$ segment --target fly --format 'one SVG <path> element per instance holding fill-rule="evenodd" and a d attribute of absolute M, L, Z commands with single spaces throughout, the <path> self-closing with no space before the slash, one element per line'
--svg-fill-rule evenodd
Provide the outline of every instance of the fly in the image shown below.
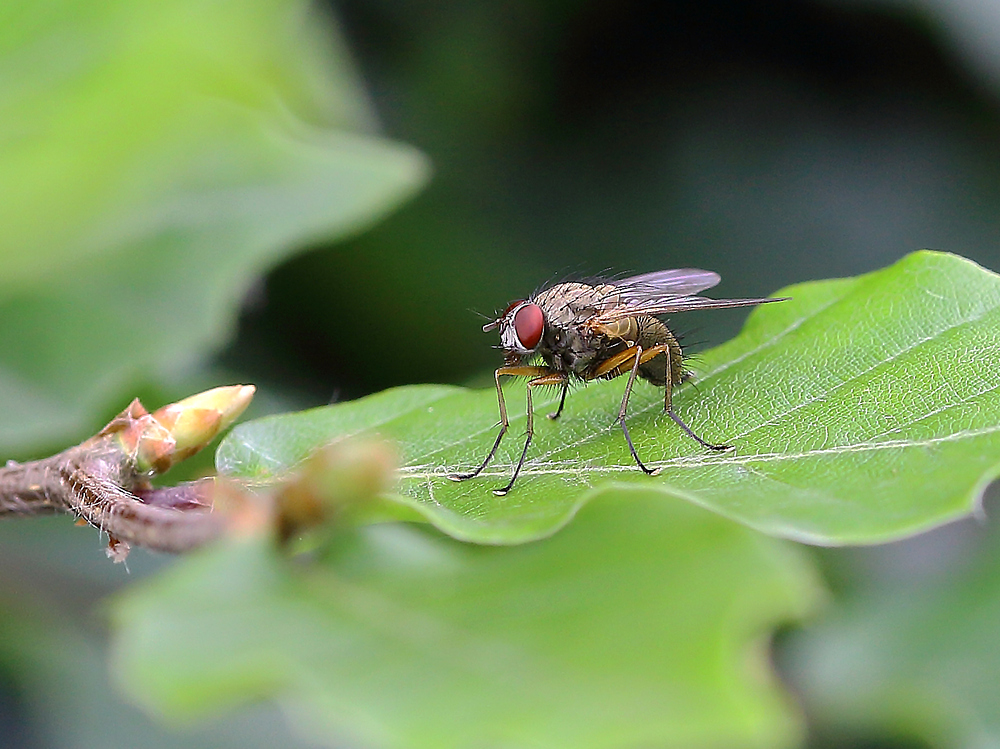
<path fill-rule="evenodd" d="M 562 387 L 557 410 L 547 416 L 556 420 L 562 412 L 570 382 L 613 378 L 629 374 L 617 418 L 634 461 L 647 474 L 657 473 L 642 462 L 632 441 L 626 421 L 629 399 L 637 376 L 664 389 L 664 411 L 688 435 L 704 447 L 716 451 L 730 449 L 727 445 L 709 443 L 688 427 L 672 408 L 672 389 L 692 376 L 684 367 L 682 349 L 673 334 L 659 316 L 696 309 L 743 307 L 783 300 L 772 298 L 744 299 L 711 299 L 696 295 L 720 282 L 718 273 L 696 269 L 673 269 L 596 283 L 569 282 L 557 284 L 509 305 L 497 319 L 483 327 L 484 332 L 499 330 L 505 363 L 494 372 L 501 428 L 485 460 L 471 472 L 453 474 L 448 477 L 458 482 L 479 475 L 493 459 L 510 424 L 499 379 L 505 376 L 528 377 L 527 400 L 527 432 L 521 455 L 508 484 L 493 493 L 501 497 L 511 490 L 522 468 L 533 436 L 532 390 L 538 386 L 553 385 Z M 527 363 L 540 358 L 540 365 Z"/>

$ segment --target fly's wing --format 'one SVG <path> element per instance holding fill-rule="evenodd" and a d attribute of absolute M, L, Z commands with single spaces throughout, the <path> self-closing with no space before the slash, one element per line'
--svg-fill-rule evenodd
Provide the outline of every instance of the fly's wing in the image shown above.
<path fill-rule="evenodd" d="M 662 315 L 697 309 L 742 307 L 782 300 L 773 298 L 741 299 L 712 299 L 696 296 L 698 292 L 716 285 L 720 280 L 720 276 L 714 272 L 695 269 L 676 269 L 655 272 L 627 278 L 613 283 L 615 289 L 609 297 L 615 299 L 615 303 L 593 317 L 590 322 L 598 324 L 609 323 L 637 315 Z"/>
<path fill-rule="evenodd" d="M 680 297 L 689 297 L 718 284 L 721 280 L 719 275 L 714 272 L 696 269 L 673 269 L 648 273 L 610 282 L 617 290 L 620 300 L 627 304 L 639 302 L 650 302 L 657 299 L 663 302 Z"/>

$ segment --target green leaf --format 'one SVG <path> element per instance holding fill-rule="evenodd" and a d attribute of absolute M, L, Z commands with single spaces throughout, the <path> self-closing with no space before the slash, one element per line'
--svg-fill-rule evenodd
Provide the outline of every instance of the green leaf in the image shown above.
<path fill-rule="evenodd" d="M 674 409 L 704 438 L 736 446 L 730 453 L 708 453 L 682 433 L 662 411 L 662 391 L 639 382 L 632 395 L 629 423 L 634 442 L 645 463 L 662 471 L 652 478 L 636 469 L 615 419 L 625 381 L 597 382 L 570 394 L 559 422 L 536 417 L 536 434 L 518 484 L 507 497 L 497 498 L 489 491 L 505 482 L 521 450 L 523 387 L 506 389 L 512 428 L 495 462 L 479 478 L 454 484 L 446 474 L 478 465 L 493 442 L 497 417 L 495 392 L 433 386 L 399 388 L 354 402 L 247 423 L 234 429 L 216 453 L 221 472 L 261 480 L 274 479 L 324 443 L 352 435 L 377 433 L 397 441 L 402 458 L 398 497 L 441 529 L 459 538 L 488 543 L 515 543 L 551 534 L 600 488 L 629 482 L 702 505 L 769 534 L 820 544 L 873 543 L 911 534 L 969 513 L 1000 466 L 1000 279 L 972 262 L 944 253 L 918 252 L 883 270 L 856 278 L 796 285 L 778 293 L 793 299 L 755 309 L 739 337 L 697 358 L 698 384 L 677 390 Z M 535 401 L 538 415 L 552 409 L 558 392 Z"/>
<path fill-rule="evenodd" d="M 58 1 L 41 4 L 15 3 L 0 11 L 0 345 L 0 444 L 7 452 L 67 439 L 94 420 L 126 384 L 152 381 L 188 366 L 224 341 L 232 327 L 239 301 L 261 271 L 303 243 L 342 236 L 364 228 L 413 192 L 426 177 L 426 163 L 415 150 L 371 136 L 373 117 L 327 19 L 301 0 L 126 2 Z"/>
<path fill-rule="evenodd" d="M 1000 534 L 995 525 L 989 529 L 965 527 L 941 529 L 945 539 L 924 537 L 907 542 L 910 548 L 898 552 L 894 572 L 886 574 L 891 549 L 870 550 L 878 569 L 870 570 L 858 589 L 849 591 L 819 623 L 798 633 L 790 642 L 785 663 L 819 729 L 834 737 L 865 735 L 902 736 L 927 742 L 928 746 L 966 748 L 1000 746 L 1000 705 L 996 689 L 1000 660 L 996 639 L 1000 610 Z M 912 567 L 923 568 L 923 574 L 914 573 Z"/>
<path fill-rule="evenodd" d="M 800 718 L 776 685 L 767 662 L 768 631 L 778 623 L 803 616 L 816 600 L 817 584 L 807 558 L 794 546 L 771 540 L 684 503 L 665 502 L 654 492 L 632 490 L 590 503 L 564 531 L 546 542 L 501 548 L 462 544 L 419 525 L 394 523 L 368 526 L 338 537 L 327 559 L 305 566 L 283 558 L 264 541 L 234 542 L 199 554 L 116 602 L 116 663 L 127 693 L 153 710 L 175 719 L 203 716 L 240 701 L 276 694 L 303 728 L 325 744 L 388 747 L 542 746 L 547 747 L 779 747 L 796 745 L 801 737 Z"/>

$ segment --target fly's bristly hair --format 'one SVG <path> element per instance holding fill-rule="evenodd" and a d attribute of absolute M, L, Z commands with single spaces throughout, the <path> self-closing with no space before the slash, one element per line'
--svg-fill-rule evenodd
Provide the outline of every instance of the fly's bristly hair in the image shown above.
<path fill-rule="evenodd" d="M 685 350 L 692 348 L 696 349 L 709 343 L 706 339 L 689 340 L 691 336 L 701 333 L 701 328 L 696 327 L 676 332 L 672 327 L 671 329 L 678 343 L 682 345 Z M 686 354 L 684 358 L 689 358 L 692 356 L 697 356 L 697 354 Z"/>
<path fill-rule="evenodd" d="M 626 276 L 629 272 L 615 271 L 610 267 L 602 270 L 592 275 L 583 275 L 569 279 L 566 281 L 583 283 L 592 286 L 597 286 L 607 284 L 613 284 L 618 280 Z"/>
<path fill-rule="evenodd" d="M 592 284 L 601 282 L 599 281 L 591 281 L 578 269 L 570 269 L 564 268 L 554 271 L 547 279 L 535 287 L 527 298 L 529 300 L 534 298 L 548 289 L 564 284 L 578 282 Z"/>
<path fill-rule="evenodd" d="M 613 283 L 615 279 L 624 275 L 620 272 L 613 272 L 610 267 L 599 271 L 595 274 L 587 274 L 577 270 L 562 270 L 554 272 L 546 281 L 536 286 L 528 298 L 533 298 L 545 291 L 554 287 L 569 283 L 580 283 L 592 286 L 597 286 L 609 283 Z"/>
<path fill-rule="evenodd" d="M 563 269 L 555 271 L 550 275 L 548 279 L 534 288 L 528 298 L 533 298 L 545 290 L 552 287 L 566 282 L 574 276 L 575 272 Z"/>
<path fill-rule="evenodd" d="M 552 273 L 548 279 L 537 286 L 524 300 L 530 300 L 534 298 L 539 294 L 552 287 L 565 283 L 574 277 L 575 272 L 564 270 L 557 270 Z M 491 322 L 498 322 L 502 320 L 507 309 L 513 304 L 522 299 L 512 299 L 502 309 L 496 307 L 492 317 L 484 315 L 474 310 L 470 310 L 475 314 Z M 493 346 L 493 348 L 502 349 L 502 346 Z"/>
<path fill-rule="evenodd" d="M 565 311 L 578 302 L 581 298 L 586 296 L 593 292 L 594 284 L 582 281 L 570 281 L 552 286 L 547 286 L 532 296 L 531 299 L 537 299 L 538 295 L 551 289 L 561 286 L 575 284 L 580 284 L 574 293 L 567 293 L 565 299 L 561 305 L 555 309 L 560 312 Z"/>

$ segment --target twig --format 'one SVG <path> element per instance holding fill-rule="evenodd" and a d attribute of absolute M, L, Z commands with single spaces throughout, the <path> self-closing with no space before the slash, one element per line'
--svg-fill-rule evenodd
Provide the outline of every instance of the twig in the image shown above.
<path fill-rule="evenodd" d="M 231 518 L 224 513 L 212 511 L 219 486 L 211 479 L 159 490 L 151 488 L 150 478 L 198 451 L 241 413 L 254 393 L 253 386 L 233 386 L 204 392 L 149 414 L 137 399 L 96 436 L 53 457 L 22 464 L 11 461 L 0 471 L 0 517 L 34 515 L 67 512 L 109 534 L 109 555 L 121 562 L 131 544 L 168 552 L 186 552 L 220 536 L 231 524 Z"/>

